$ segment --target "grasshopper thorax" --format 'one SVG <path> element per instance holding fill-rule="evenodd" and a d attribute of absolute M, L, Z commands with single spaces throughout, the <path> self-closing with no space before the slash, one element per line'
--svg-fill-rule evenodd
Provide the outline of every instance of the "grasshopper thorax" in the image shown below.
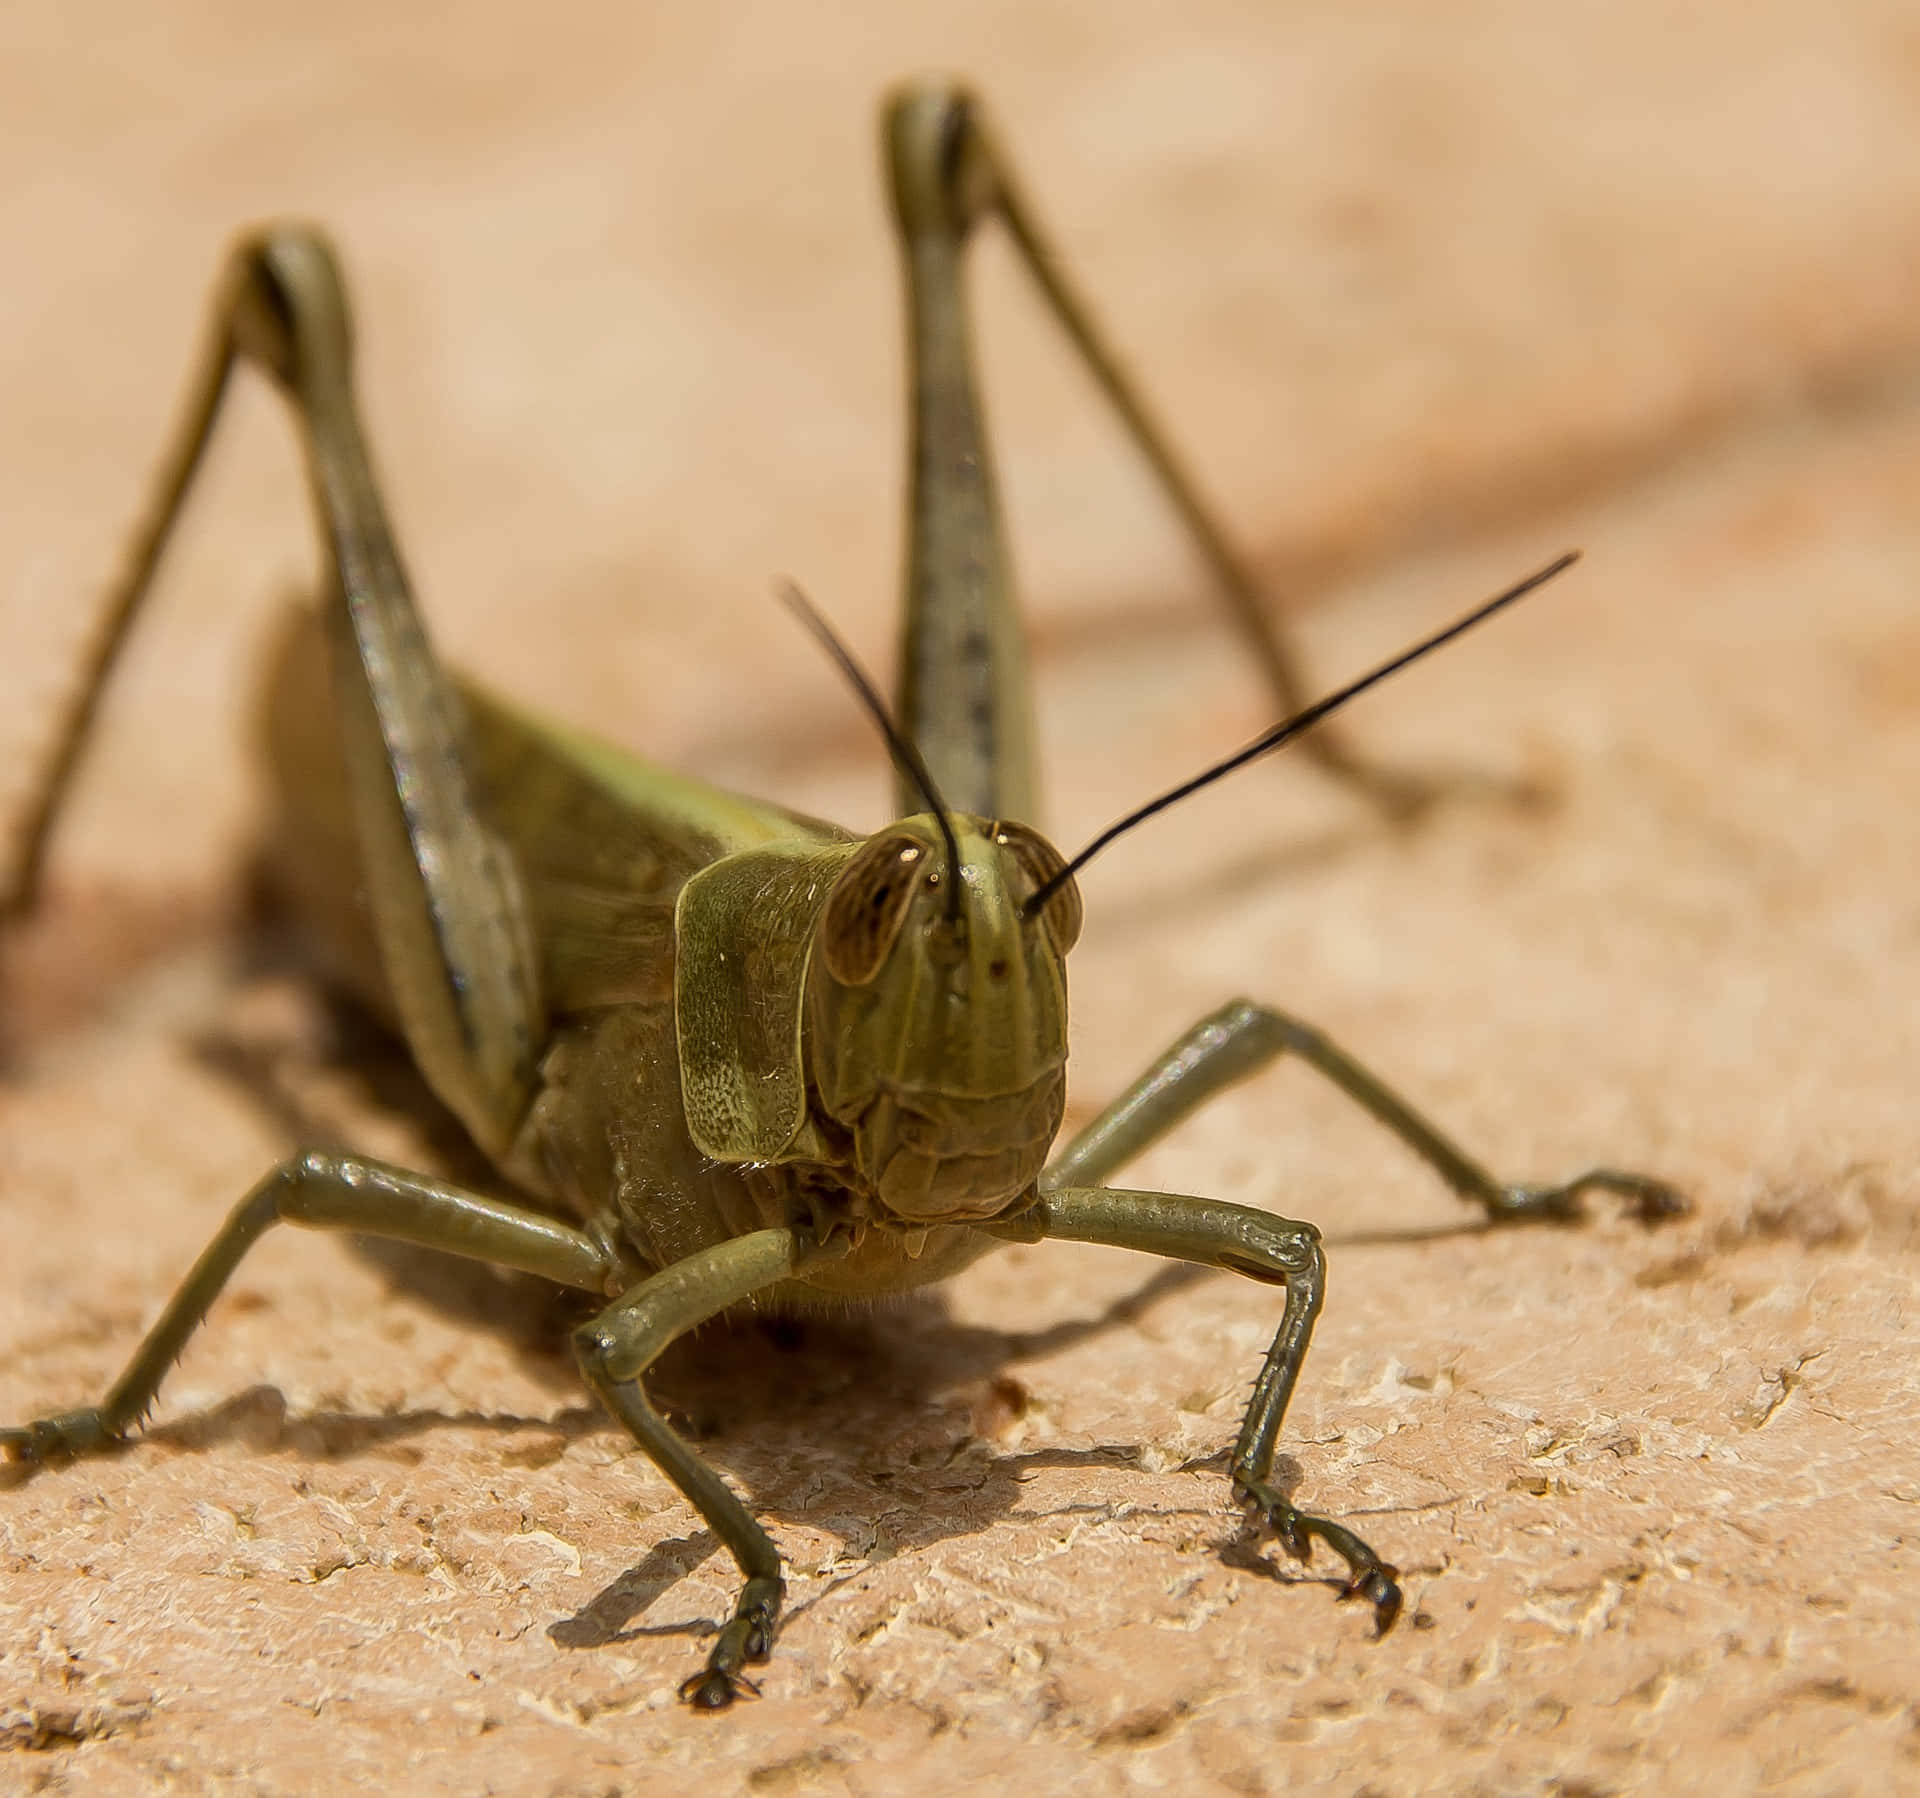
<path fill-rule="evenodd" d="M 932 814 L 903 819 L 866 841 L 840 874 L 819 917 L 807 981 L 808 1069 L 819 1105 L 850 1139 L 858 1182 L 874 1196 L 879 1221 L 912 1228 L 997 1217 L 1033 1188 L 1063 1114 L 1067 1016 L 1064 959 L 1080 928 L 1080 898 L 1070 885 L 1031 920 L 1021 917 L 1022 903 L 1064 863 L 1056 850 L 1028 826 L 950 815 L 957 867 Z"/>

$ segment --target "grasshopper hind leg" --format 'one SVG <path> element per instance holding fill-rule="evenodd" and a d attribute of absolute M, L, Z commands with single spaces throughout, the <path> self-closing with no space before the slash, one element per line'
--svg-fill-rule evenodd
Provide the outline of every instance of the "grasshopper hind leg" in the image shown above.
<path fill-rule="evenodd" d="M 1014 579 L 976 376 L 965 276 L 966 250 L 977 225 L 998 222 L 1068 340 L 1166 495 L 1283 716 L 1298 713 L 1315 695 L 1273 605 L 1107 339 L 1050 243 L 978 99 L 960 84 L 935 79 L 904 86 L 889 97 L 882 118 L 883 154 L 904 275 L 909 345 L 911 431 L 907 507 L 906 618 L 900 665 L 900 719 L 953 806 L 984 816 L 1037 822 L 1031 696 Z M 1452 790 L 1489 786 L 1513 794 L 1511 785 L 1449 774 L 1440 777 L 1377 764 L 1353 747 L 1339 727 L 1322 727 L 1301 740 L 1300 751 L 1391 817 L 1409 819 Z M 897 797 L 902 812 L 918 810 L 919 799 L 903 778 Z"/>
<path fill-rule="evenodd" d="M 212 434 L 236 366 L 246 363 L 265 376 L 287 401 L 302 448 L 325 565 L 323 614 L 361 885 L 397 1023 L 429 1084 L 496 1161 L 508 1154 L 536 1087 L 547 1017 L 530 914 L 514 853 L 492 825 L 468 767 L 468 727 L 460 696 L 436 659 L 414 602 L 353 394 L 353 328 L 344 279 L 327 240 L 307 227 L 279 224 L 240 240 L 217 282 L 208 343 L 155 496 L 56 733 L 17 839 L 14 870 L 0 882 L 0 917 L 29 909 L 37 895 L 51 832 L 88 738 L 106 682 L 141 609 Z"/>

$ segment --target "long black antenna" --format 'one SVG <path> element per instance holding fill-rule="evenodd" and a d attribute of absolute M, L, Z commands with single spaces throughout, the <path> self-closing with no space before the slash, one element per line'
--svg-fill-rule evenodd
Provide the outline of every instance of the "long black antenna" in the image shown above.
<path fill-rule="evenodd" d="M 949 817 L 949 810 L 916 746 L 898 728 L 872 681 L 824 617 L 792 579 L 783 577 L 775 585 L 776 594 L 820 643 L 848 681 L 880 729 L 895 762 L 921 792 L 937 822 L 946 849 L 948 865 L 947 915 L 957 921 L 963 913 L 960 886 L 961 854 Z"/>
<path fill-rule="evenodd" d="M 1067 882 L 1095 856 L 1125 832 L 1230 773 L 1297 738 L 1362 693 L 1469 630 L 1551 580 L 1579 559 L 1579 551 L 1570 551 L 1440 631 L 1424 639 L 1367 674 L 1276 725 L 1235 752 L 1111 824 L 1031 894 L 1022 907 L 1022 919 L 1032 920 Z"/>

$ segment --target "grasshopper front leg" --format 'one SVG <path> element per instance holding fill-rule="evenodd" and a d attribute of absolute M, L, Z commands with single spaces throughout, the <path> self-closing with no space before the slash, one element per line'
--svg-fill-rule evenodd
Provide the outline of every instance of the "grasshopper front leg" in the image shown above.
<path fill-rule="evenodd" d="M 909 465 L 907 611 L 900 675 L 901 720 L 951 806 L 983 816 L 1031 821 L 1038 817 L 1032 759 L 1032 709 L 1016 597 L 973 365 L 963 274 L 967 240 L 982 220 L 999 220 L 1060 325 L 1139 450 L 1187 531 L 1284 716 L 1298 712 L 1311 695 L 1297 658 L 1274 621 L 1272 605 L 1099 329 L 1043 232 L 973 95 L 952 83 L 932 82 L 901 89 L 887 105 L 883 128 L 885 156 L 906 281 L 912 414 Z M 1343 733 L 1323 727 L 1302 742 L 1303 751 L 1393 815 L 1411 814 L 1437 796 L 1442 784 L 1427 777 L 1375 766 L 1350 748 Z M 898 793 L 902 814 L 919 809 L 919 798 L 904 779 Z"/>
<path fill-rule="evenodd" d="M 1397 1570 L 1343 1524 L 1303 1511 L 1272 1487 L 1271 1478 L 1279 1431 L 1322 1305 L 1326 1261 L 1315 1227 L 1243 1206 L 1174 1194 L 1122 1189 L 1046 1186 L 1032 1210 L 1004 1226 L 985 1226 L 988 1233 L 1010 1240 L 1062 1239 L 1116 1246 L 1232 1271 L 1286 1289 L 1284 1314 L 1263 1363 L 1230 1463 L 1234 1492 L 1255 1508 L 1290 1554 L 1305 1562 L 1316 1537 L 1342 1557 L 1350 1572 L 1343 1596 L 1363 1598 L 1371 1605 L 1377 1634 L 1390 1629 L 1403 1605 Z"/>
<path fill-rule="evenodd" d="M 784 1591 L 778 1551 L 764 1530 L 723 1481 L 663 1419 L 648 1399 L 639 1377 L 677 1336 L 813 1263 L 846 1252 L 845 1239 L 819 1246 L 800 1231 L 778 1228 L 754 1232 L 685 1258 L 651 1277 L 574 1333 L 574 1350 L 589 1385 L 728 1547 L 746 1579 L 729 1622 L 723 1627 L 703 1671 L 682 1683 L 681 1696 L 699 1709 L 726 1708 L 745 1685 L 743 1666 L 768 1659 Z"/>

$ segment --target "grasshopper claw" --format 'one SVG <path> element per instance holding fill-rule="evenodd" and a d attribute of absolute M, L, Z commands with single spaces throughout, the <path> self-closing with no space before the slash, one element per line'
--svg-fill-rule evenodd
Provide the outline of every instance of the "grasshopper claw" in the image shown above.
<path fill-rule="evenodd" d="M 1396 1577 L 1398 1570 L 1385 1563 L 1378 1563 L 1370 1569 L 1355 1572 L 1341 1595 L 1343 1600 L 1363 1599 L 1373 1607 L 1374 1627 L 1376 1639 L 1389 1632 L 1400 1615 L 1403 1604 L 1403 1594 Z"/>
<path fill-rule="evenodd" d="M 682 1682 L 678 1690 L 679 1697 L 694 1709 L 717 1712 L 729 1708 L 743 1692 L 756 1698 L 761 1695 L 758 1686 L 737 1672 L 729 1672 L 710 1666 Z"/>
<path fill-rule="evenodd" d="M 695 1709 L 716 1711 L 728 1708 L 742 1692 L 758 1698 L 759 1688 L 739 1670 L 746 1663 L 762 1663 L 769 1659 L 781 1595 L 780 1581 L 764 1577 L 750 1580 L 737 1603 L 735 1615 L 723 1629 L 704 1669 L 681 1684 L 678 1696 Z"/>
<path fill-rule="evenodd" d="M 727 1675 L 710 1668 L 683 1681 L 677 1691 L 681 1700 L 699 1710 L 716 1711 L 730 1707 L 734 1698 L 733 1680 Z"/>
<path fill-rule="evenodd" d="M 1310 1562 L 1313 1538 L 1321 1539 L 1347 1562 L 1350 1578 L 1341 1593 L 1342 1600 L 1362 1598 L 1372 1607 L 1376 1639 L 1387 1634 L 1399 1616 L 1404 1602 L 1396 1567 L 1382 1560 L 1360 1537 L 1335 1521 L 1304 1513 L 1266 1485 L 1242 1480 L 1237 1485 L 1243 1498 L 1268 1526 L 1285 1552 L 1302 1563 Z"/>

